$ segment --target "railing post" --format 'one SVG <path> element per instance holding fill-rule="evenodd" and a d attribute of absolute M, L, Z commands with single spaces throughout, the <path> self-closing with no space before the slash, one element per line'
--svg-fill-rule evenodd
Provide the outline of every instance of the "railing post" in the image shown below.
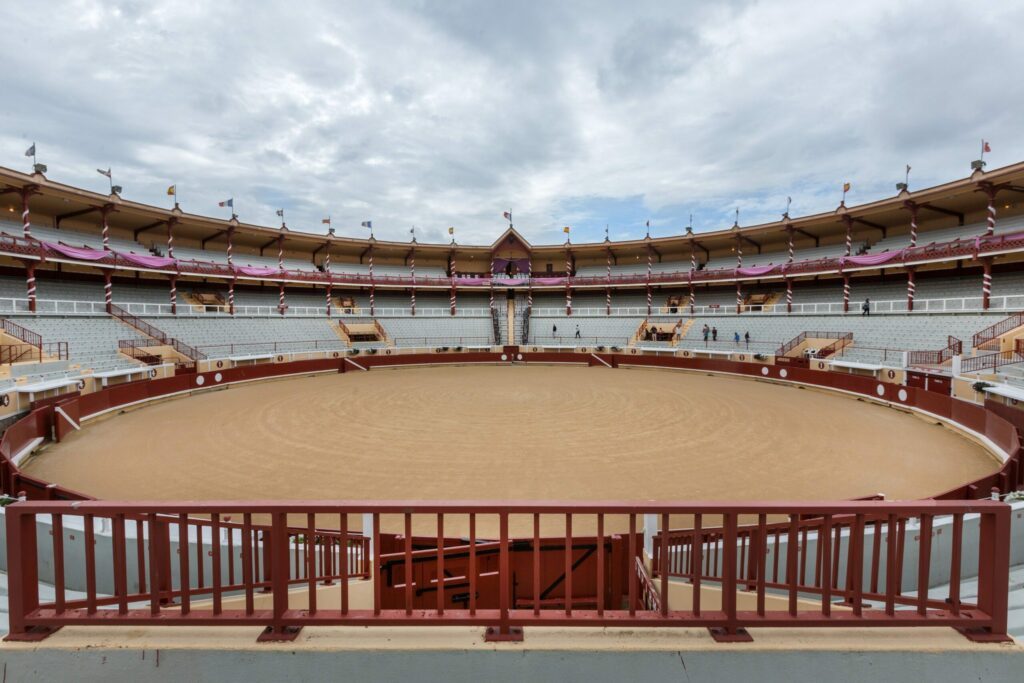
<path fill-rule="evenodd" d="M 10 630 L 4 641 L 40 641 L 61 627 L 29 626 L 26 622 L 26 616 L 39 607 L 37 551 L 36 520 L 35 514 L 21 512 L 16 503 L 6 508 L 6 525 L 8 562 L 9 616 Z"/>
<path fill-rule="evenodd" d="M 721 568 L 722 608 L 726 622 L 723 627 L 713 627 L 708 630 L 716 642 L 751 642 L 752 638 L 747 631 L 739 626 L 737 619 L 737 513 L 728 512 L 723 514 L 724 532 L 722 540 L 722 564 Z"/>
<path fill-rule="evenodd" d="M 503 511 L 499 513 L 500 540 L 499 555 L 499 626 L 488 627 L 485 633 L 484 640 L 488 642 L 510 641 L 518 642 L 523 640 L 523 628 L 512 628 L 509 623 L 509 613 L 511 598 L 512 579 L 510 565 L 508 511 Z"/>
<path fill-rule="evenodd" d="M 270 571 L 269 580 L 271 584 L 273 621 L 258 637 L 258 642 L 270 642 L 291 641 L 296 638 L 302 627 L 285 625 L 284 620 L 289 604 L 288 588 L 290 572 L 289 565 L 289 542 L 287 514 L 283 512 L 274 512 L 268 543 L 267 532 L 264 533 L 264 550 L 269 545 L 270 564 L 266 566 Z M 214 538 L 214 544 L 219 543 L 219 538 Z"/>
<path fill-rule="evenodd" d="M 1001 504 L 982 512 L 980 517 L 979 530 L 978 607 L 989 617 L 990 625 L 978 628 L 961 628 L 957 629 L 968 639 L 978 642 L 1013 642 L 1007 633 L 1009 579 L 1010 521 L 1011 511 L 1009 505 Z"/>

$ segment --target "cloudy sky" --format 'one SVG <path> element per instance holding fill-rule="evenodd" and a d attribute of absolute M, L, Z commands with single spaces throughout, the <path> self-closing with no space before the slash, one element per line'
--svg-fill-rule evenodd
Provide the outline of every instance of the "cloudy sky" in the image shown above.
<path fill-rule="evenodd" d="M 413 225 L 419 240 L 443 241 L 451 224 L 460 242 L 491 242 L 503 228 L 501 212 L 511 207 L 517 228 L 536 243 L 562 242 L 561 225 L 571 225 L 575 242 L 602 239 L 607 224 L 614 239 L 642 236 L 649 219 L 653 236 L 681 233 L 692 214 L 697 231 L 730 226 L 737 206 L 743 226 L 777 218 L 792 195 L 794 216 L 835 208 L 845 179 L 853 183 L 849 204 L 890 196 L 909 162 L 912 189 L 965 176 L 983 138 L 991 140 L 990 168 L 1024 160 L 1021 134 L 1024 3 L 872 0 L 852 2 L 514 1 L 301 2 L 74 0 L 10 3 L 4 10 L 3 105 L 0 109 L 0 165 L 27 171 L 26 147 L 34 140 L 53 180 L 104 191 L 107 181 L 93 169 L 110 166 L 129 199 L 168 206 L 167 185 L 176 182 L 184 211 L 227 217 L 215 203 L 232 196 L 242 220 L 273 226 L 276 208 L 284 207 L 289 228 L 319 232 L 327 214 L 341 234 L 363 235 L 358 223 L 372 219 L 378 237 L 407 239 Z"/>

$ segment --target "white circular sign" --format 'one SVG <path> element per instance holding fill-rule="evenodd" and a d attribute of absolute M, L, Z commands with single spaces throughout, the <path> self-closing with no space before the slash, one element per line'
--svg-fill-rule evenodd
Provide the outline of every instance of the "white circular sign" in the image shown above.
<path fill-rule="evenodd" d="M 218 372 L 218 373 L 215 374 L 214 378 L 216 382 L 221 382 L 222 380 L 222 374 Z"/>
<path fill-rule="evenodd" d="M 765 376 L 769 375 L 769 370 L 767 366 L 765 366 L 761 368 L 761 374 Z"/>
<path fill-rule="evenodd" d="M 784 368 L 780 369 L 779 376 L 782 378 L 786 378 L 788 375 L 788 371 Z"/>
<path fill-rule="evenodd" d="M 906 390 L 901 388 L 898 392 L 898 397 L 900 401 L 906 401 L 908 397 L 907 391 Z"/>
<path fill-rule="evenodd" d="M 508 358 L 506 354 L 502 354 L 501 356 L 501 360 L 504 361 L 508 360 Z"/>
<path fill-rule="evenodd" d="M 879 384 L 876 388 L 876 392 L 879 397 L 884 396 L 885 392 L 885 388 L 883 384 Z"/>
<path fill-rule="evenodd" d="M 517 356 L 517 360 L 522 360 L 523 357 L 521 353 L 518 353 Z"/>
<path fill-rule="evenodd" d="M 201 386 L 205 383 L 205 379 L 203 375 L 198 375 L 196 378 L 196 384 L 200 386 Z"/>

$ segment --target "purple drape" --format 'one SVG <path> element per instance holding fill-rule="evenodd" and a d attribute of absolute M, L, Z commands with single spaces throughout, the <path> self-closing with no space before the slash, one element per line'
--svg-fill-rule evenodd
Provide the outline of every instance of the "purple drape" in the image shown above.
<path fill-rule="evenodd" d="M 164 268 L 176 265 L 176 260 L 172 258 L 160 256 L 135 254 L 130 252 L 115 252 L 117 256 L 131 263 L 145 267 L 152 268 Z"/>
<path fill-rule="evenodd" d="M 745 276 L 760 276 L 774 271 L 779 266 L 773 265 L 769 265 L 763 266 L 741 268 L 737 268 L 737 274 Z"/>
<path fill-rule="evenodd" d="M 105 251 L 86 248 L 79 248 L 48 242 L 42 242 L 43 246 L 47 249 L 64 255 L 68 257 L 83 260 L 96 261 L 105 258 L 109 252 Z"/>
<path fill-rule="evenodd" d="M 845 257 L 840 259 L 840 265 L 848 263 L 856 265 L 878 265 L 895 259 L 903 255 L 904 251 L 900 251 L 884 252 L 877 254 L 871 254 L 856 256 Z"/>

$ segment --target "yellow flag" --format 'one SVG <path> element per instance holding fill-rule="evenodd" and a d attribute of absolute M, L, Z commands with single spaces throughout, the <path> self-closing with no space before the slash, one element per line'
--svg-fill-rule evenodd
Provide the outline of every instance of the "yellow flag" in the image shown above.
<path fill-rule="evenodd" d="M 165 193 L 169 196 L 173 196 L 176 195 L 176 185 L 172 185 L 167 188 L 167 192 Z"/>
<path fill-rule="evenodd" d="M 851 184 L 849 182 L 845 182 L 843 186 L 843 191 L 844 193 L 848 192 L 851 188 Z"/>
<path fill-rule="evenodd" d="M 569 234 L 570 232 L 570 227 L 568 226 L 563 227 L 563 233 Z"/>
<path fill-rule="evenodd" d="M 449 227 L 448 230 L 448 234 L 450 235 L 454 235 L 454 227 Z"/>

